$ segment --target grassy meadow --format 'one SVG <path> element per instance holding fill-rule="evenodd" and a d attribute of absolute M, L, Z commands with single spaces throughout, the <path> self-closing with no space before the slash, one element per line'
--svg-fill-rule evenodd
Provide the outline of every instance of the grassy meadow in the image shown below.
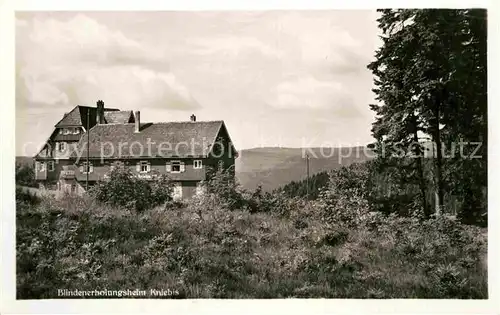
<path fill-rule="evenodd" d="M 487 299 L 486 229 L 464 225 L 452 219 L 441 217 L 425 220 L 365 211 L 364 202 L 354 195 L 339 198 L 334 202 L 327 196 L 311 201 L 288 199 L 268 195 L 266 200 L 249 194 L 244 197 L 254 201 L 253 208 L 226 203 L 220 196 L 210 193 L 182 204 L 172 202 L 140 211 L 96 201 L 89 196 L 67 196 L 59 200 L 49 196 L 38 198 L 18 189 L 17 196 L 17 299 L 57 298 L 57 289 L 93 290 L 98 289 L 168 289 L 180 292 L 173 298 L 442 298 Z"/>

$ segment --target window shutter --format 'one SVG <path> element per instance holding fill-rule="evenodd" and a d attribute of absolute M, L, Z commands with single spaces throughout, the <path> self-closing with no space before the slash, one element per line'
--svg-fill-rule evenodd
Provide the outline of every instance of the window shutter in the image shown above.
<path fill-rule="evenodd" d="M 93 172 L 93 165 L 91 162 L 89 166 L 89 171 L 90 173 Z"/>
<path fill-rule="evenodd" d="M 185 170 L 185 164 L 186 163 L 182 162 L 180 164 L 180 172 L 184 172 Z"/>
<path fill-rule="evenodd" d="M 82 174 L 84 171 L 84 166 L 82 165 L 80 165 L 79 169 Z"/>
<path fill-rule="evenodd" d="M 141 171 L 141 165 L 139 161 L 136 166 L 136 171 L 139 172 Z"/>
<path fill-rule="evenodd" d="M 59 142 L 56 142 L 55 145 L 55 150 L 58 151 L 59 151 Z"/>
<path fill-rule="evenodd" d="M 151 170 L 151 165 L 149 162 L 147 165 L 147 172 L 150 172 Z"/>
<path fill-rule="evenodd" d="M 168 162 L 166 164 L 166 172 L 171 172 L 172 169 L 171 164 L 172 163 Z"/>

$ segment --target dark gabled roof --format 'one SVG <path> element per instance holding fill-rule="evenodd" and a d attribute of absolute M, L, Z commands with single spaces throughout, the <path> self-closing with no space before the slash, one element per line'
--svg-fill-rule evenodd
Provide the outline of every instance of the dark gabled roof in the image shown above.
<path fill-rule="evenodd" d="M 104 115 L 106 123 L 110 124 L 117 123 L 124 124 L 128 123 L 133 122 L 133 112 L 131 111 L 109 111 L 104 113 Z"/>
<path fill-rule="evenodd" d="M 56 134 L 56 129 L 54 129 L 50 135 L 45 142 L 45 143 L 34 156 L 34 158 L 46 158 L 48 157 L 45 151 L 45 149 L 49 140 Z"/>
<path fill-rule="evenodd" d="M 146 123 L 141 125 L 140 133 L 135 132 L 135 124 L 103 124 L 97 125 L 90 129 L 88 137 L 90 138 L 90 157 L 119 158 L 148 157 L 173 157 L 206 156 L 209 154 L 212 147 L 221 128 L 225 128 L 223 121 L 207 121 L 191 122 Z M 84 134 L 80 140 L 75 151 L 71 157 L 87 157 L 87 134 Z"/>
<path fill-rule="evenodd" d="M 62 119 L 54 127 L 75 126 L 80 126 L 87 127 L 87 113 L 90 111 L 89 115 L 90 119 L 89 125 L 91 126 L 95 124 L 96 118 L 96 108 L 87 106 L 77 105 L 68 113 L 64 115 Z M 119 111 L 119 109 L 109 108 L 104 109 L 106 116 L 106 112 L 110 112 Z"/>
<path fill-rule="evenodd" d="M 64 114 L 63 118 L 55 125 L 56 127 L 65 126 L 77 126 L 82 125 L 82 123 L 80 111 L 79 106 L 75 106 L 69 113 Z"/>

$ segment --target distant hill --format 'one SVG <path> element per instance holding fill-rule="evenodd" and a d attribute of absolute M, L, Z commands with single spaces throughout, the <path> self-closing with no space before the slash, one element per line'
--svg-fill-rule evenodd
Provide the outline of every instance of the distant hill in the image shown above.
<path fill-rule="evenodd" d="M 23 156 L 17 156 L 16 155 L 15 160 L 16 165 L 21 164 L 19 165 L 33 166 L 34 164 L 34 162 L 33 157 Z"/>
<path fill-rule="evenodd" d="M 239 151 L 239 156 L 236 160 L 236 175 L 243 188 L 253 190 L 260 184 L 265 191 L 270 191 L 286 184 L 292 181 L 297 181 L 306 178 L 306 170 L 305 153 L 309 153 L 310 160 L 309 161 L 311 175 L 321 172 L 339 168 L 344 165 L 348 165 L 357 162 L 363 162 L 370 159 L 371 151 L 363 147 L 331 148 L 285 148 L 269 147 L 267 148 L 258 148 L 243 150 Z"/>

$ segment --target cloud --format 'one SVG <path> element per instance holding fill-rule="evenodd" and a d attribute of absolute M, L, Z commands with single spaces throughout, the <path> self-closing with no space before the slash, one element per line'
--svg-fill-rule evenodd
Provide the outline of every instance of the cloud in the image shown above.
<path fill-rule="evenodd" d="M 353 105 L 353 101 L 350 96 L 347 90 L 342 83 L 334 81 L 322 81 L 310 76 L 305 76 L 299 78 L 282 82 L 274 89 L 274 96 L 269 104 L 274 107 L 280 109 L 303 109 L 326 110 L 333 110 L 346 115 L 351 114 L 355 109 Z"/>
<path fill-rule="evenodd" d="M 318 15 L 313 12 L 307 12 L 304 14 L 294 12 L 280 15 L 273 19 L 267 26 L 270 32 L 277 34 L 280 38 L 279 46 L 283 48 L 291 59 L 296 63 L 301 63 L 313 67 L 328 67 L 334 72 L 341 73 L 355 71 L 364 68 L 363 53 L 364 55 L 363 43 L 354 37 L 349 30 L 340 26 L 332 16 L 324 15 Z"/>
<path fill-rule="evenodd" d="M 114 64 L 144 64 L 161 62 L 161 53 L 151 47 L 145 47 L 139 43 L 126 37 L 122 32 L 115 31 L 82 14 L 79 14 L 66 21 L 60 21 L 55 19 L 49 18 L 44 19 L 35 17 L 31 22 L 29 28 L 24 31 L 28 33 L 30 44 L 38 47 L 40 53 L 51 54 L 52 58 L 64 57 L 65 58 L 57 61 L 64 64 L 75 62 L 87 62 L 106 66 Z M 30 58 L 38 58 L 29 51 L 25 51 L 25 57 Z"/>
<path fill-rule="evenodd" d="M 253 37 L 243 36 L 223 35 L 225 36 L 221 36 L 206 38 L 196 38 L 189 41 L 190 44 L 194 46 L 193 52 L 200 54 L 218 54 L 220 53 L 225 55 L 234 56 L 251 52 L 256 52 L 265 56 L 278 57 L 282 57 L 282 52 L 264 43 Z"/>
<path fill-rule="evenodd" d="M 76 75 L 69 81 L 62 81 L 58 85 L 69 94 L 71 99 L 81 99 L 90 94 L 97 95 L 111 106 L 128 109 L 148 108 L 182 110 L 194 109 L 200 107 L 196 100 L 192 97 L 188 89 L 177 81 L 176 77 L 170 73 L 160 73 L 137 66 L 117 66 L 100 69 L 96 69 L 90 73 L 83 71 L 82 75 Z M 102 82 L 107 82 L 105 86 L 102 86 Z"/>
<path fill-rule="evenodd" d="M 173 73 L 169 72 L 167 63 L 162 58 L 162 51 L 153 46 L 147 46 L 129 38 L 121 32 L 113 30 L 82 14 L 79 14 L 66 21 L 52 18 L 38 18 L 17 20 L 16 54 L 16 99 L 21 103 L 42 106 L 92 104 L 98 99 L 102 99 L 107 103 L 126 108 L 148 107 L 183 110 L 200 107 L 187 88 L 179 82 Z"/>
<path fill-rule="evenodd" d="M 42 142 L 52 130 L 55 118 L 77 104 L 95 104 L 96 99 L 104 99 L 106 106 L 127 109 L 154 108 L 142 111 L 143 118 L 150 121 L 185 120 L 193 112 L 200 120 L 225 119 L 234 142 L 244 147 L 256 146 L 255 127 L 259 126 L 260 133 L 274 138 L 283 134 L 283 145 L 300 146 L 301 137 L 318 137 L 318 141 L 332 138 L 345 139 L 369 137 L 373 114 L 366 104 L 373 103 L 372 76 L 366 66 L 373 58 L 373 53 L 379 44 L 376 16 L 370 11 L 325 10 L 317 11 L 295 11 L 227 12 L 82 12 L 16 12 L 16 127 L 27 142 L 38 136 Z M 205 106 L 197 110 L 197 100 Z M 161 108 L 180 110 L 165 111 Z M 352 130 L 353 123 L 358 127 Z"/>

